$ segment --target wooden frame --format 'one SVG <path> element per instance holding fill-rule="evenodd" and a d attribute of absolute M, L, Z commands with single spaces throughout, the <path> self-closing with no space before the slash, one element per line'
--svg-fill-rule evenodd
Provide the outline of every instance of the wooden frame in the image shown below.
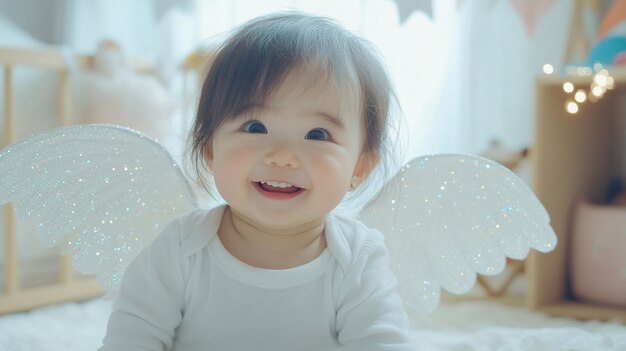
<path fill-rule="evenodd" d="M 55 282 L 49 284 L 26 288 L 21 287 L 19 279 L 19 272 L 16 234 L 16 223 L 12 204 L 6 204 L 4 208 L 5 219 L 4 232 L 5 249 L 4 256 L 4 268 L 5 282 L 4 291 L 0 293 L 0 314 L 22 311 L 49 304 L 90 298 L 101 295 L 103 291 L 97 284 L 94 277 L 86 277 L 76 278 L 69 257 L 64 255 L 59 258 L 60 272 Z M 5 128 L 1 146 L 4 147 L 15 142 L 15 115 L 14 111 L 15 93 L 13 73 L 16 66 L 33 66 L 50 70 L 58 73 L 59 77 L 58 101 L 59 105 L 57 113 L 59 126 L 64 126 L 70 124 L 72 94 L 71 89 L 68 64 L 62 51 L 53 49 L 0 48 L 0 63 L 4 71 L 4 103 L 3 120 Z M 81 67 L 89 67 L 92 63 L 93 58 L 88 56 L 75 56 L 75 61 Z"/>
<path fill-rule="evenodd" d="M 575 203 L 580 199 L 599 200 L 605 195 L 606 187 L 617 168 L 615 157 L 617 136 L 614 132 L 618 118 L 626 118 L 619 115 L 618 106 L 619 98 L 626 94 L 626 69 L 610 71 L 614 79 L 615 89 L 606 93 L 598 102 L 585 102 L 574 116 L 564 110 L 566 96 L 561 85 L 568 80 L 578 88 L 589 88 L 592 76 L 541 76 L 536 82 L 535 146 L 532 153 L 533 163 L 533 189 L 551 216 L 551 222 L 559 240 L 556 250 L 547 254 L 532 252 L 527 261 L 526 270 L 529 284 L 528 303 L 531 307 L 554 315 L 582 319 L 620 320 L 626 324 L 626 308 L 622 307 L 593 304 L 575 299 L 571 291 L 569 280 L 570 223 Z"/>

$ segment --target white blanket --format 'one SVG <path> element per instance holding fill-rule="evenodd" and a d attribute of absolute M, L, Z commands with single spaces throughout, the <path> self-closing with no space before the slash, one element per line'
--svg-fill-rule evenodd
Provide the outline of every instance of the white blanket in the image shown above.
<path fill-rule="evenodd" d="M 626 350 L 626 326 L 618 323 L 591 321 L 586 322 L 567 319 L 548 317 L 533 311 L 486 301 L 467 301 L 456 303 L 445 303 L 430 317 L 414 320 L 414 335 L 420 346 L 419 350 L 447 351 L 520 350 L 547 351 L 566 350 L 570 351 L 603 350 L 615 351 Z M 30 312 L 0 317 L 0 350 L 25 351 L 81 351 L 97 349 L 103 337 L 110 308 L 110 301 L 94 300 L 83 303 L 72 303 L 48 307 Z"/>

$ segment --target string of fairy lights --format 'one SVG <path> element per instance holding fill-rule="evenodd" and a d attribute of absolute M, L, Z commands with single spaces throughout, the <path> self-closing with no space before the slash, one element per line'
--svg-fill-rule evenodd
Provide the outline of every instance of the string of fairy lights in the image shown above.
<path fill-rule="evenodd" d="M 586 77 L 592 77 L 591 82 L 588 86 L 582 87 L 578 87 L 571 81 L 566 81 L 562 84 L 562 88 L 567 97 L 564 105 L 564 110 L 571 114 L 575 114 L 579 112 L 582 104 L 589 102 L 593 103 L 599 101 L 605 94 L 609 90 L 614 89 L 614 78 L 610 75 L 608 70 L 604 68 L 601 64 L 596 64 L 593 68 L 589 67 L 576 67 L 568 69 L 566 73 L 570 75 Z M 554 67 L 548 63 L 543 66 L 543 72 L 551 75 L 554 71 Z"/>

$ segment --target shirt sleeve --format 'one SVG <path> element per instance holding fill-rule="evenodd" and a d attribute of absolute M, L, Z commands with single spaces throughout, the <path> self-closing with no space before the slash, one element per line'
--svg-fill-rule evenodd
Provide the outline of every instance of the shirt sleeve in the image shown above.
<path fill-rule="evenodd" d="M 180 251 L 180 236 L 178 223 L 175 221 L 167 226 L 161 235 L 141 253 L 131 264 L 124 275 L 120 290 L 119 296 L 115 302 L 108 322 L 107 331 L 100 351 L 122 350 L 129 351 L 165 350 L 171 349 L 175 334 L 175 330 L 182 320 L 182 313 L 184 306 L 184 281 L 181 268 Z"/>
<path fill-rule="evenodd" d="M 356 350 L 363 351 L 386 350 L 392 351 L 416 350 L 410 334 L 410 322 L 404 310 L 402 301 L 396 290 L 396 278 L 390 269 L 388 254 L 381 235 L 376 232 L 372 240 L 367 240 L 359 251 L 357 256 L 345 271 L 338 294 L 337 318 L 338 338 L 343 350 L 348 351 Z"/>

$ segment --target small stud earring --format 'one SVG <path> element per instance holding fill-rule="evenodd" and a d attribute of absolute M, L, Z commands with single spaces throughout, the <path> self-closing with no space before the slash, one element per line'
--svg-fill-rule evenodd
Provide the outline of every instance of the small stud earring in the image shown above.
<path fill-rule="evenodd" d="M 352 190 L 356 189 L 357 185 L 355 182 L 352 182 L 350 185 L 350 186 Z"/>

